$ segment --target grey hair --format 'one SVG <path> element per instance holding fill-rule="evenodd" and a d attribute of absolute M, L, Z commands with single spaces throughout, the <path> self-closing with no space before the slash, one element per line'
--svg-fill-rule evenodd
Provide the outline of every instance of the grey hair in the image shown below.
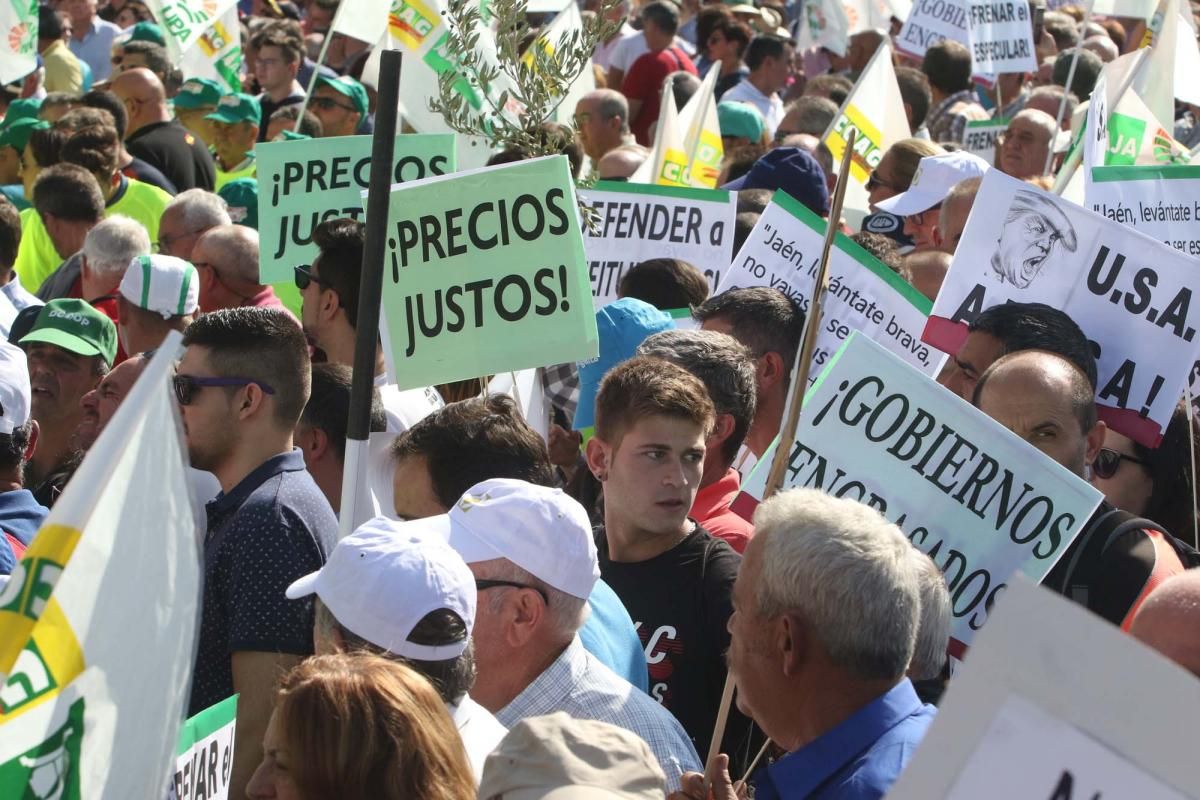
<path fill-rule="evenodd" d="M 226 201 L 217 194 L 198 188 L 193 188 L 177 194 L 165 208 L 163 214 L 177 209 L 182 225 L 191 233 L 201 232 L 217 226 L 232 224 Z"/>
<path fill-rule="evenodd" d="M 929 680 L 939 677 L 945 663 L 950 631 L 951 607 L 949 594 L 944 575 L 929 556 L 912 547 L 911 557 L 917 575 L 920 601 L 920 615 L 914 652 L 908 668 L 908 674 L 914 680 Z"/>
<path fill-rule="evenodd" d="M 914 652 L 920 609 L 918 580 L 910 553 L 912 546 L 896 526 L 886 521 L 877 511 L 856 501 L 835 497 L 813 489 L 794 489 L 779 493 L 759 506 L 754 515 L 755 539 L 760 543 L 762 568 L 756 592 L 758 613 L 769 618 L 794 613 L 808 624 L 834 665 L 859 680 L 897 679 L 905 673 Z"/>
<path fill-rule="evenodd" d="M 805 133 L 819 138 L 823 136 L 838 115 L 839 108 L 835 103 L 827 98 L 811 95 L 799 97 L 785 108 L 784 119 L 795 115 L 794 124 L 790 124 L 787 129 L 787 134 Z"/>
<path fill-rule="evenodd" d="M 627 98 L 619 92 L 608 89 L 597 89 L 594 94 L 596 101 L 596 113 L 604 119 L 619 117 L 622 121 L 621 134 L 629 134 L 629 111 Z"/>
<path fill-rule="evenodd" d="M 1047 113 L 1038 109 L 1026 108 L 1016 114 L 1010 122 L 1020 119 L 1025 119 L 1030 121 L 1046 133 L 1048 142 L 1053 145 L 1055 135 L 1058 129 L 1055 118 L 1051 116 Z"/>
<path fill-rule="evenodd" d="M 248 284 L 259 285 L 260 281 L 259 268 L 259 234 L 255 229 L 241 225 L 227 224 L 206 231 L 202 239 L 206 246 L 216 248 L 220 254 L 213 266 L 224 279 L 235 278 Z"/>
<path fill-rule="evenodd" d="M 549 618 L 554 629 L 563 639 L 569 641 L 585 623 L 589 614 L 589 608 L 586 599 L 575 597 L 551 586 L 524 569 L 505 559 L 498 559 L 488 564 L 488 577 L 480 579 L 512 581 L 542 591 L 548 599 L 547 609 Z M 503 587 L 499 587 L 502 591 L 492 591 L 488 601 L 493 612 L 499 611 L 504 596 Z"/>
<path fill-rule="evenodd" d="M 87 233 L 82 249 L 82 255 L 86 258 L 89 270 L 110 277 L 122 275 L 133 259 L 150 253 L 151 246 L 148 234 L 144 226 L 132 218 L 121 215 L 113 215 L 101 221 Z"/>
<path fill-rule="evenodd" d="M 718 414 L 730 414 L 735 422 L 733 434 L 725 441 L 723 455 L 727 463 L 733 462 L 754 417 L 756 406 L 756 364 L 752 351 L 732 336 L 714 331 L 692 330 L 666 330 L 648 337 L 637 348 L 636 355 L 656 357 L 672 362 L 696 376 L 705 386 Z"/>

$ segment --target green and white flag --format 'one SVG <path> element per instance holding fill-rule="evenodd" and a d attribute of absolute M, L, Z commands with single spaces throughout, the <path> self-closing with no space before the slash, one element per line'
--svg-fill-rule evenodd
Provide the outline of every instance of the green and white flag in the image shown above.
<path fill-rule="evenodd" d="M 179 62 L 184 78 L 205 78 L 219 81 L 229 92 L 240 92 L 242 88 L 240 76 L 243 60 L 237 9 L 234 4 L 210 25 L 197 41 L 196 45 L 185 52 Z"/>
<path fill-rule="evenodd" d="M 145 4 L 162 30 L 168 51 L 174 61 L 178 62 L 187 51 L 196 44 L 214 22 L 219 19 L 231 8 L 236 8 L 236 0 L 145 0 Z"/>
<path fill-rule="evenodd" d="M 0 593 L 0 798 L 161 798 L 166 791 L 191 678 L 200 599 L 201 558 L 197 518 L 191 504 L 182 431 L 170 381 L 181 335 L 171 332 L 90 451 Z"/>
<path fill-rule="evenodd" d="M 3 55 L 0 59 L 0 83 L 6 84 L 25 76 L 36 67 L 38 23 L 38 0 L 0 0 L 0 26 L 5 34 Z"/>

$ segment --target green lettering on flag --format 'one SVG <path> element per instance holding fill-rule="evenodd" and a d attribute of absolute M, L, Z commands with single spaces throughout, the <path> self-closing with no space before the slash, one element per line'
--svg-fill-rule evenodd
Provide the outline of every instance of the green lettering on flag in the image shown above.
<path fill-rule="evenodd" d="M 384 343 L 390 373 L 402 390 L 547 365 L 591 359 L 599 350 L 574 186 L 565 156 L 555 156 L 458 174 L 398 187 L 391 193 L 383 281 Z"/>
<path fill-rule="evenodd" d="M 67 718 L 57 730 L 42 742 L 0 766 L 0 797 L 12 800 L 81 800 L 81 789 L 79 773 L 80 753 L 84 730 L 84 699 L 80 698 L 70 705 Z"/>

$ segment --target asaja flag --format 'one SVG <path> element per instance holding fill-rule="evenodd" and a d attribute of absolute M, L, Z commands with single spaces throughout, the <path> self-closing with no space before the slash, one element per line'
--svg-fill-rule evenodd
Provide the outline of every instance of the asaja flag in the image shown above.
<path fill-rule="evenodd" d="M 8 83 L 23 77 L 37 67 L 38 8 L 38 0 L 0 0 L 0 28 L 4 32 L 3 49 L 3 57 L 0 57 L 0 83 Z"/>
<path fill-rule="evenodd" d="M 175 746 L 190 686 L 200 594 L 200 553 L 197 518 L 191 505 L 181 427 L 170 383 L 180 335 L 173 332 L 160 348 L 84 460 L 0 594 L 0 798 L 163 798 L 175 756 Z"/>
<path fill-rule="evenodd" d="M 237 0 L 145 0 L 146 5 L 163 32 L 167 48 L 173 61 L 179 62 L 183 54 L 196 44 L 214 22 L 220 18 L 231 8 L 236 6 Z"/>
<path fill-rule="evenodd" d="M 846 215 L 853 227 L 867 213 L 868 203 L 865 185 L 869 176 L 892 144 L 911 135 L 892 61 L 892 48 L 885 42 L 876 51 L 823 138 L 837 165 L 841 162 L 849 133 L 853 129 L 857 134 L 848 176 L 839 176 L 839 180 L 848 180 L 844 204 Z"/>
<path fill-rule="evenodd" d="M 716 107 L 715 87 L 720 69 L 710 69 L 698 90 L 692 96 L 679 114 L 679 124 L 684 130 L 684 150 L 688 163 L 688 185 L 699 188 L 715 188 L 724 154 L 723 145 Z"/>
<path fill-rule="evenodd" d="M 199 38 L 195 46 L 187 50 L 179 61 L 184 78 L 204 78 L 215 80 L 231 92 L 241 92 L 240 73 L 243 61 L 240 32 L 236 6 L 231 6 L 222 16 L 215 20 Z"/>

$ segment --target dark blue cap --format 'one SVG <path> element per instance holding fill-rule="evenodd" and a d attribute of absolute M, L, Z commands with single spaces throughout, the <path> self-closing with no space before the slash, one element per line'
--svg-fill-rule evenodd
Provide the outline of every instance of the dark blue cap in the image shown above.
<path fill-rule="evenodd" d="M 721 187 L 729 190 L 754 189 L 783 190 L 816 214 L 824 216 L 829 212 L 829 196 L 825 173 L 810 153 L 800 147 L 778 147 L 769 151 L 757 161 L 746 175 Z"/>

